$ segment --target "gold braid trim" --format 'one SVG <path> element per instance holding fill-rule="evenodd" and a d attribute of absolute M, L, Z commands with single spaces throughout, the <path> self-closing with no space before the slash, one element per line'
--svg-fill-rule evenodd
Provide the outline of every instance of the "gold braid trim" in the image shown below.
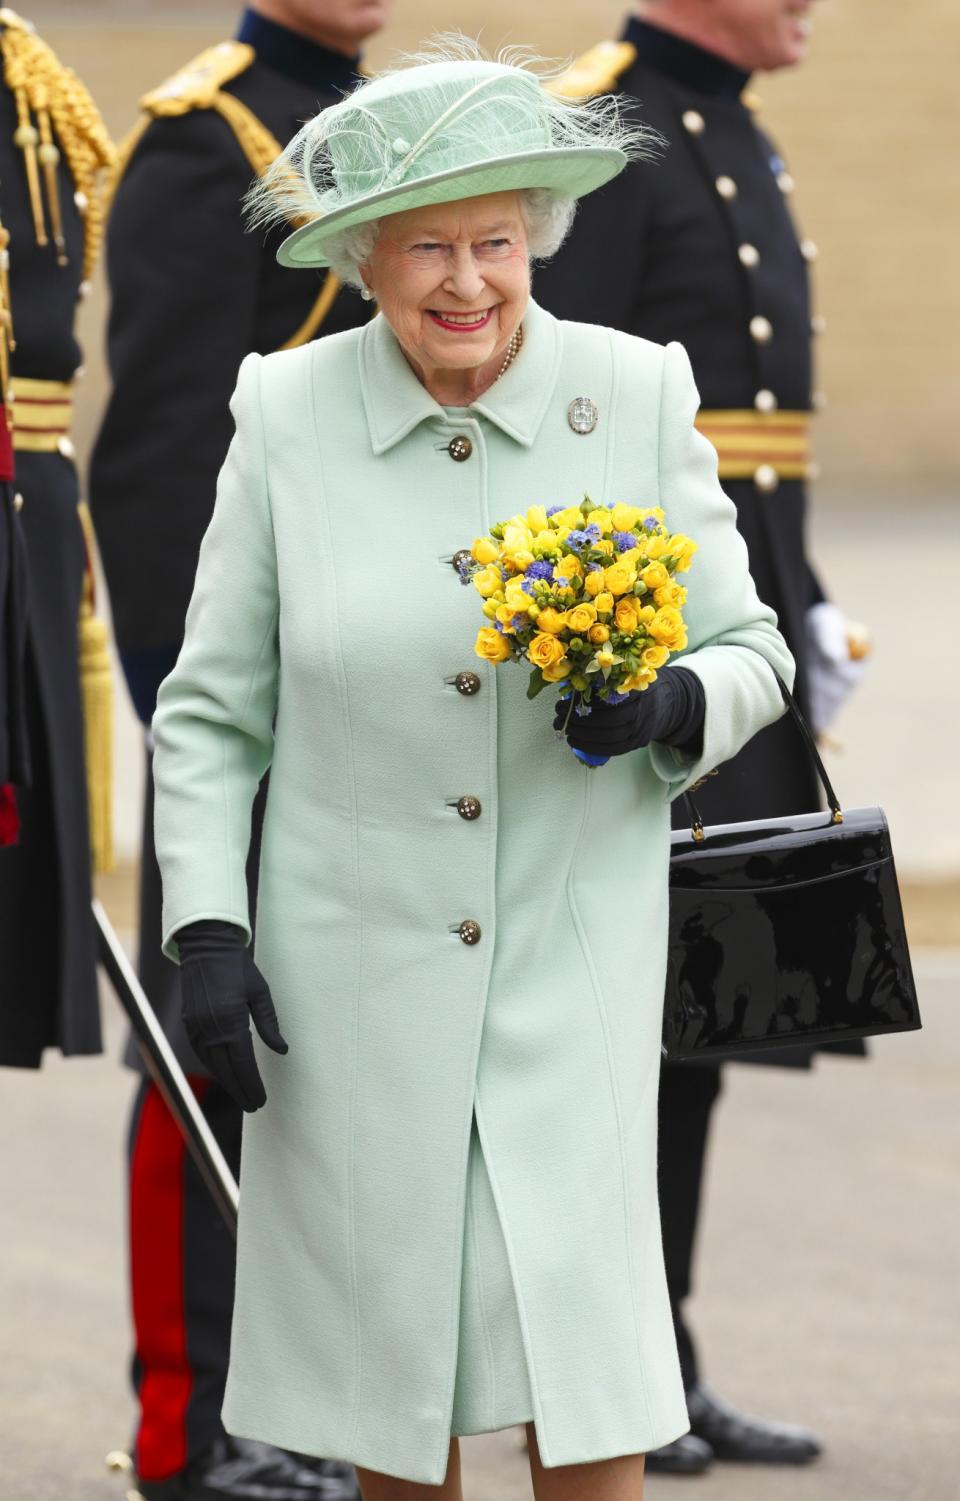
<path fill-rule="evenodd" d="M 282 152 L 282 145 L 250 109 L 232 94 L 224 91 L 223 86 L 244 72 L 255 60 L 255 50 L 248 44 L 230 40 L 205 50 L 157 88 L 145 95 L 141 101 L 144 114 L 121 142 L 106 192 L 106 203 L 108 209 L 136 149 L 153 119 L 181 116 L 197 109 L 215 110 L 228 125 L 255 175 L 261 177 Z M 340 290 L 341 282 L 329 271 L 305 321 L 280 348 L 287 349 L 298 347 L 313 338 L 324 322 Z"/>
<path fill-rule="evenodd" d="M 62 150 L 75 185 L 77 206 L 84 218 L 84 257 L 81 278 L 89 280 L 102 241 L 104 218 L 100 179 L 101 169 L 112 167 L 115 151 L 93 99 L 75 73 L 61 63 L 51 49 L 35 33 L 31 25 L 7 7 L 0 10 L 0 48 L 5 82 L 15 96 L 19 123 L 14 139 L 24 153 L 38 245 L 47 243 L 46 222 L 41 193 L 40 167 L 47 191 L 47 209 L 59 256 L 63 260 L 63 242 L 56 170 Z M 37 115 L 38 125 L 32 124 L 31 115 Z"/>
<path fill-rule="evenodd" d="M 584 99 L 614 91 L 622 74 L 634 63 L 638 51 L 632 43 L 617 41 L 604 41 L 591 48 L 574 61 L 562 74 L 548 82 L 549 91 L 555 95 L 575 100 Z"/>

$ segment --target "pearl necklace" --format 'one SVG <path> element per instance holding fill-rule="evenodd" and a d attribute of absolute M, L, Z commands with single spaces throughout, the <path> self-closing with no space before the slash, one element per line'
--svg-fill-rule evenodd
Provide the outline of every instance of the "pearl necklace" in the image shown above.
<path fill-rule="evenodd" d="M 495 380 L 499 380 L 506 372 L 515 360 L 522 346 L 523 340 L 523 327 L 522 322 L 514 332 L 509 342 L 505 358 Z"/>

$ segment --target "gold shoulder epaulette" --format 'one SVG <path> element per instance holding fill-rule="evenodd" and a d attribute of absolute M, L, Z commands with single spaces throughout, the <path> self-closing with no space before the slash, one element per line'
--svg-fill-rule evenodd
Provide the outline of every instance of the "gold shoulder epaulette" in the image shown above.
<path fill-rule="evenodd" d="M 251 110 L 232 94 L 224 90 L 223 85 L 240 76 L 255 60 L 255 50 L 249 44 L 228 40 L 205 50 L 161 85 L 147 93 L 141 100 L 142 116 L 121 143 L 107 195 L 110 202 L 137 146 L 153 119 L 181 116 L 196 110 L 212 110 L 220 114 L 232 131 L 254 174 L 260 177 L 281 152 L 281 144 Z"/>
<path fill-rule="evenodd" d="M 33 26 L 7 7 L 0 9 L 0 50 L 4 81 L 13 95 L 19 121 L 13 139 L 23 153 L 36 240 L 43 247 L 52 238 L 61 263 L 66 257 L 57 172 L 62 151 L 75 185 L 75 201 L 85 221 L 83 278 L 88 280 L 102 237 L 103 218 L 99 176 L 101 169 L 113 166 L 115 151 L 92 97 L 71 69 L 65 67 L 36 33 Z"/>
<path fill-rule="evenodd" d="M 571 66 L 548 85 L 552 93 L 570 99 L 584 99 L 615 90 L 621 76 L 636 60 L 637 50 L 632 43 L 620 41 L 605 41 L 594 46 L 574 61 Z"/>
<path fill-rule="evenodd" d="M 152 116 L 172 116 L 186 113 L 192 110 L 214 107 L 216 96 L 225 83 L 230 82 L 248 69 L 256 58 L 253 46 L 237 41 L 225 41 L 205 50 L 157 87 L 145 94 L 140 102 L 142 109 Z"/>

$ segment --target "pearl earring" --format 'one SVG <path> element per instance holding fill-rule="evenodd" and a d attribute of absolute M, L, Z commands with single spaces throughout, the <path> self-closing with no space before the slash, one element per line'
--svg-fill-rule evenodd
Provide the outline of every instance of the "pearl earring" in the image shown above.
<path fill-rule="evenodd" d="M 360 293 L 362 300 L 369 302 L 374 299 L 374 294 L 372 290 L 365 286 L 364 286 Z"/>

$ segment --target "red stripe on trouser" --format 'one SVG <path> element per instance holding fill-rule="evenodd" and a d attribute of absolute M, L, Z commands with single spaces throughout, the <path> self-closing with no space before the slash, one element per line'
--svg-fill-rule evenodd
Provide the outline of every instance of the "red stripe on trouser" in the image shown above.
<path fill-rule="evenodd" d="M 162 1479 L 183 1469 L 187 1461 L 186 1417 L 193 1381 L 187 1353 L 184 1281 L 184 1173 L 187 1150 L 179 1129 L 155 1085 L 150 1085 L 145 1093 L 132 1156 L 130 1183 L 130 1243 L 132 1304 L 137 1350 L 142 1372 L 139 1394 L 141 1415 L 136 1447 L 136 1471 L 143 1480 Z M 211 1081 L 194 1077 L 189 1083 L 201 1103 Z"/>

